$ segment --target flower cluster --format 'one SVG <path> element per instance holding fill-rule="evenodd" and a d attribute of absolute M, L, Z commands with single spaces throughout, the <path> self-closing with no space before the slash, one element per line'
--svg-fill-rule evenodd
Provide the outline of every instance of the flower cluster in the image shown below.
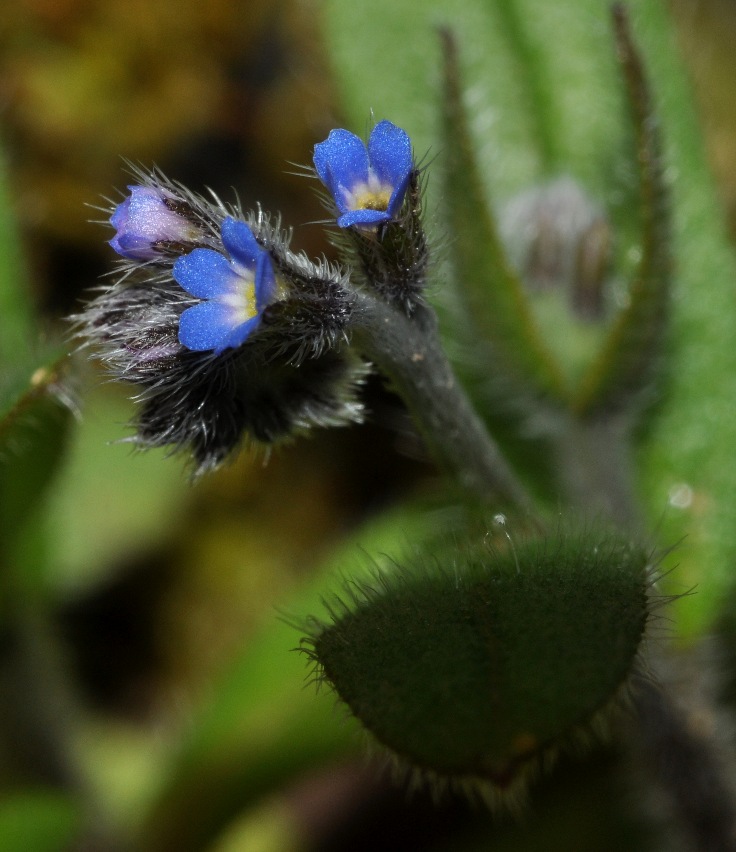
<path fill-rule="evenodd" d="M 351 314 L 351 299 L 344 273 L 339 268 L 315 263 L 290 251 L 287 236 L 262 213 L 244 216 L 240 210 L 198 197 L 156 172 L 136 173 L 139 183 L 129 188 L 129 195 L 111 211 L 110 221 L 117 230 L 110 244 L 122 258 L 120 278 L 101 292 L 74 320 L 81 340 L 114 376 L 138 387 L 134 442 L 140 446 L 167 446 L 191 452 L 198 473 L 219 465 L 244 438 L 270 444 L 317 426 L 336 426 L 362 419 L 362 406 L 356 394 L 368 367 L 345 346 L 345 328 Z"/>
<path fill-rule="evenodd" d="M 345 260 L 359 259 L 352 281 L 341 267 L 312 262 L 289 249 L 289 236 L 261 212 L 248 215 L 214 197 L 210 202 L 156 171 L 137 171 L 128 195 L 109 212 L 115 233 L 109 244 L 121 258 L 121 275 L 75 318 L 79 336 L 114 375 L 139 387 L 135 442 L 143 446 L 167 445 L 192 452 L 198 471 L 218 465 L 245 436 L 269 444 L 314 426 L 333 426 L 360 419 L 362 408 L 355 391 L 369 367 L 350 348 L 350 330 L 357 297 L 356 284 L 369 284 L 379 296 L 410 314 L 418 302 L 426 264 L 426 248 L 420 221 L 419 186 L 409 136 L 387 120 L 374 127 L 367 145 L 347 130 L 335 130 L 314 149 L 315 170 L 332 194 L 337 223 L 352 241 Z"/>

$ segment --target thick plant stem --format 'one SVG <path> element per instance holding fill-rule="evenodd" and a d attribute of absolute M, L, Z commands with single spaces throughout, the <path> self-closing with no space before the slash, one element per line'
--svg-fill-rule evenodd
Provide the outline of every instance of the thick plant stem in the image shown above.
<path fill-rule="evenodd" d="M 633 694 L 639 721 L 641 738 L 637 746 L 649 759 L 660 783 L 669 796 L 674 814 L 688 834 L 692 849 L 698 852 L 732 852 L 736 847 L 736 811 L 733 800 L 733 790 L 726 774 L 722 747 L 693 712 L 692 718 L 673 699 L 663 687 L 647 678 L 638 678 Z"/>
<path fill-rule="evenodd" d="M 599 517 L 629 532 L 644 535 L 643 522 L 635 494 L 630 453 L 630 419 L 621 413 L 583 419 L 571 413 L 567 416 L 558 432 L 554 446 L 556 466 L 561 488 L 567 504 L 590 516 Z"/>
<path fill-rule="evenodd" d="M 353 321 L 353 345 L 389 379 L 393 388 L 404 401 L 429 451 L 439 466 L 464 492 L 482 500 L 513 509 L 531 511 L 532 502 L 472 406 L 447 359 L 438 337 L 436 315 L 427 306 L 411 319 L 368 293 L 360 292 L 357 297 Z"/>

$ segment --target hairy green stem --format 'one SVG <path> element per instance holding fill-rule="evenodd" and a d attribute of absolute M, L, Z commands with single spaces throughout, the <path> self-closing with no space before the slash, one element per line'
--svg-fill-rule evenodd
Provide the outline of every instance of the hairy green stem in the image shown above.
<path fill-rule="evenodd" d="M 353 322 L 353 343 L 359 351 L 376 365 L 405 403 L 429 451 L 441 469 L 457 483 L 463 491 L 486 502 L 493 501 L 512 509 L 531 510 L 531 500 L 477 414 L 454 373 L 439 340 L 436 317 L 431 308 L 425 307 L 411 319 L 366 292 L 359 292 Z"/>
<path fill-rule="evenodd" d="M 613 414 L 607 416 L 582 418 L 570 413 L 565 420 L 554 441 L 555 466 L 562 492 L 570 505 L 589 515 L 601 517 L 632 533 L 644 533 L 643 520 L 636 496 L 633 478 L 630 442 L 630 417 Z"/>

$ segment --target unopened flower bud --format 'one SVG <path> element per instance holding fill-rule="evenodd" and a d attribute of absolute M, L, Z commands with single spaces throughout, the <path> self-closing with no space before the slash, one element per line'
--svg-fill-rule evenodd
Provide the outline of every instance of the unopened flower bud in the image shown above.
<path fill-rule="evenodd" d="M 108 242 L 116 252 L 125 258 L 138 261 L 156 260 L 162 255 L 189 250 L 202 241 L 203 231 L 194 218 L 193 210 L 184 200 L 175 198 L 163 189 L 152 186 L 129 186 L 130 194 L 113 212 L 109 223 L 116 229 L 116 235 Z"/>
<path fill-rule="evenodd" d="M 583 319 L 601 319 L 605 309 L 605 285 L 610 259 L 612 238 L 610 226 L 601 208 L 592 201 L 572 178 L 562 177 L 548 184 L 528 190 L 511 199 L 502 212 L 501 230 L 512 260 L 518 269 L 524 282 L 531 292 L 555 289 L 562 291 L 572 309 Z"/>

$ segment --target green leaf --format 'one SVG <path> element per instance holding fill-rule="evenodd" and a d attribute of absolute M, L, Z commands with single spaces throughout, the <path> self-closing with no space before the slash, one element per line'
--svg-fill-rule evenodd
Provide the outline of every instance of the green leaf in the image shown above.
<path fill-rule="evenodd" d="M 666 367 L 668 384 L 648 423 L 640 451 L 641 481 L 653 525 L 657 524 L 660 540 L 669 545 L 685 538 L 668 560 L 668 566 L 677 566 L 670 579 L 670 589 L 681 592 L 696 587 L 696 593 L 677 603 L 677 616 L 683 633 L 707 629 L 734 585 L 736 557 L 736 419 L 733 414 L 736 397 L 736 349 L 733 344 L 736 310 L 733 297 L 736 263 L 705 156 L 689 82 L 675 48 L 675 34 L 662 5 L 648 1 L 645 12 L 634 6 L 632 17 L 635 36 L 642 47 L 662 116 L 666 169 L 671 186 L 676 278 L 672 306 L 672 331 Z"/>
<path fill-rule="evenodd" d="M 524 539 L 500 551 L 488 542 L 488 534 L 472 539 L 455 530 L 444 542 L 418 549 L 415 555 L 385 571 L 376 570 L 367 581 L 350 579 L 328 604 L 329 618 L 315 624 L 312 636 L 313 653 L 325 677 L 368 730 L 387 747 L 420 769 L 469 782 L 489 783 L 500 792 L 554 748 L 564 744 L 574 729 L 584 730 L 619 691 L 634 666 L 647 618 L 647 551 L 611 535 L 590 530 L 578 535 L 562 529 L 541 538 Z"/>
<path fill-rule="evenodd" d="M 622 71 L 631 109 L 636 139 L 636 158 L 639 172 L 641 219 L 641 258 L 634 282 L 629 291 L 627 305 L 619 314 L 610 331 L 598 357 L 583 380 L 575 401 L 576 412 L 585 415 L 603 408 L 607 410 L 622 408 L 635 395 L 651 389 L 663 355 L 662 348 L 670 314 L 671 268 L 670 199 L 663 173 L 664 166 L 658 120 L 642 58 L 630 34 L 627 14 L 617 5 L 615 12 L 615 30 Z"/>
<path fill-rule="evenodd" d="M 31 385 L 0 421 L 0 562 L 5 562 L 5 570 L 12 569 L 13 575 L 28 591 L 39 575 L 44 559 L 39 549 L 43 548 L 44 537 L 39 526 L 42 520 L 46 493 L 62 462 L 72 419 L 71 409 L 60 399 L 63 364 L 56 364 L 46 368 L 40 368 L 34 373 Z"/>
<path fill-rule="evenodd" d="M 0 417 L 6 412 L 24 391 L 33 372 L 39 361 L 34 359 L 34 350 L 38 349 L 38 333 L 30 291 L 27 272 L 21 252 L 19 235 L 14 216 L 14 211 L 6 174 L 4 157 L 0 151 Z"/>
<path fill-rule="evenodd" d="M 44 561 L 45 536 L 39 527 L 43 514 L 43 499 L 62 459 L 71 417 L 68 407 L 61 401 L 65 394 L 62 388 L 64 363 L 49 344 L 41 342 L 26 269 L 23 259 L 3 157 L 0 152 L 0 561 L 5 589 L 19 583 L 28 592 L 37 580 Z"/>
<path fill-rule="evenodd" d="M 65 852 L 71 848 L 73 842 L 81 827 L 82 817 L 80 806 L 69 797 L 61 793 L 50 791 L 17 792 L 3 798 L 0 802 L 0 848 L 17 852 Z"/>
<path fill-rule="evenodd" d="M 14 209 L 8 185 L 4 157 L 0 156 L 0 257 L 3 261 L 0 265 L 0 320 L 3 332 L 0 336 L 0 363 L 10 364 L 21 355 L 29 352 L 36 333 L 36 325 L 33 307 L 27 283 L 27 273 L 21 252 L 19 235 L 14 216 Z"/>
<path fill-rule="evenodd" d="M 445 66 L 445 85 L 442 148 L 444 152 L 444 204 L 445 221 L 452 236 L 451 247 L 457 283 L 456 296 L 468 306 L 464 321 L 473 326 L 500 361 L 494 359 L 495 370 L 503 370 L 507 381 L 515 383 L 512 394 L 529 393 L 533 388 L 542 395 L 564 398 L 565 390 L 562 377 L 536 326 L 519 278 L 510 267 L 498 234 L 493 214 L 488 204 L 469 131 L 466 111 L 463 103 L 456 42 L 451 30 L 442 30 Z"/>

